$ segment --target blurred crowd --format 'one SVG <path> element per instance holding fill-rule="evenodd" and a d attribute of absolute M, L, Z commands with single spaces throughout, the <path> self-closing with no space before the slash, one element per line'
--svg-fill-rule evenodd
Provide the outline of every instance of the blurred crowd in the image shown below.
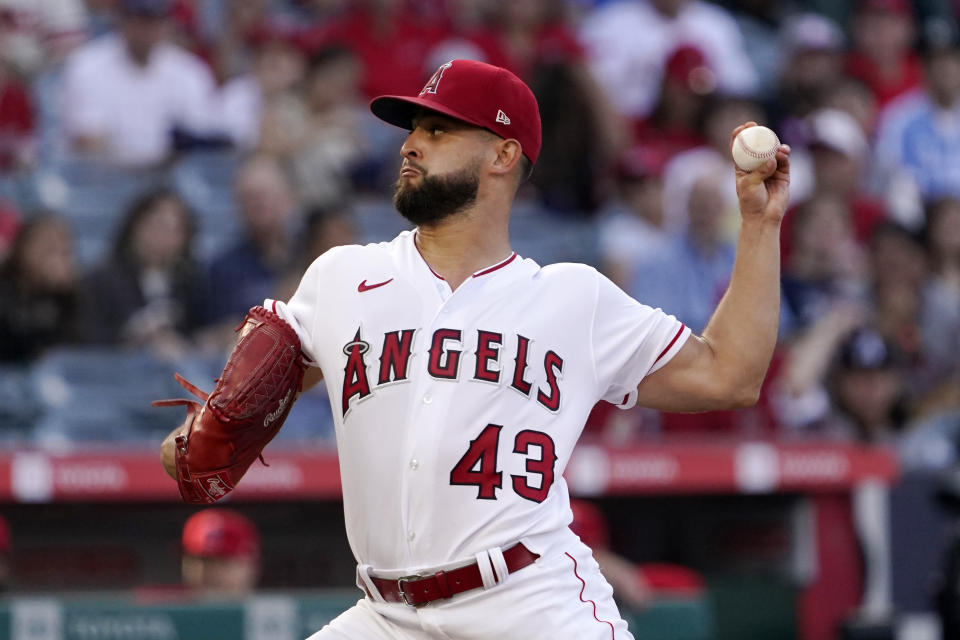
<path fill-rule="evenodd" d="M 897 444 L 907 465 L 938 468 L 953 464 L 960 427 L 960 44 L 959 5 L 949 0 L 717 0 L 0 0 L 0 358 L 3 375 L 16 375 L 65 348 L 145 353 L 166 363 L 226 350 L 238 319 L 264 297 L 287 298 L 308 263 L 332 245 L 389 239 L 402 224 L 388 209 L 403 133 L 372 118 L 365 105 L 377 94 L 414 94 L 439 65 L 453 58 L 476 58 L 509 68 L 527 81 L 539 99 L 544 128 L 542 157 L 519 195 L 514 236 L 521 254 L 543 262 L 576 258 L 594 264 L 639 301 L 668 311 L 699 332 L 726 288 L 734 256 L 738 217 L 728 144 L 731 129 L 747 120 L 766 123 L 792 146 L 792 203 L 783 230 L 781 340 L 761 402 L 753 410 L 686 416 L 595 409 L 587 434 L 614 444 L 672 433 L 828 438 Z"/>

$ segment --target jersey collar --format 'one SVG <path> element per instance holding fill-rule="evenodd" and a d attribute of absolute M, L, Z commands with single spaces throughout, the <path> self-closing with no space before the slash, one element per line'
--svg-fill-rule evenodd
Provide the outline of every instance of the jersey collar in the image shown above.
<path fill-rule="evenodd" d="M 519 257 L 514 250 L 508 257 L 492 265 L 477 271 L 472 274 L 471 278 L 478 278 L 492 273 L 502 269 L 514 261 Z M 423 256 L 416 241 L 417 231 L 415 229 L 411 235 L 411 240 L 419 256 L 423 263 L 437 279 L 444 280 L 442 276 L 432 269 Z"/>

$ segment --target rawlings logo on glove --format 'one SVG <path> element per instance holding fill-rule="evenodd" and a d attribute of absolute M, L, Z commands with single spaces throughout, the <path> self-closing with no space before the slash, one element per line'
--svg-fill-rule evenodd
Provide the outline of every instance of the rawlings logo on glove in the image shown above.
<path fill-rule="evenodd" d="M 243 325 L 251 328 L 239 340 L 212 392 L 208 395 L 178 375 L 177 381 L 204 403 L 189 399 L 154 401 L 153 406 L 186 405 L 191 420 L 187 432 L 175 437 L 176 474 L 181 495 L 186 502 L 210 504 L 229 494 L 257 458 L 263 461 L 260 453 L 280 429 L 291 407 L 295 392 L 300 390 L 305 370 L 299 338 L 291 326 L 275 314 L 258 305 L 250 310 Z"/>

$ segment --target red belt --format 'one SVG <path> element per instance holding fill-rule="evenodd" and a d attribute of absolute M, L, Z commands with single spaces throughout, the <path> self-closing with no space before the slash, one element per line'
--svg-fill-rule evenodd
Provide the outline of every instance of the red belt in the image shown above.
<path fill-rule="evenodd" d="M 410 606 L 418 607 L 439 599 L 446 599 L 463 592 L 482 587 L 484 582 L 478 564 L 474 563 L 447 571 L 438 571 L 430 576 L 418 575 L 406 576 L 396 579 L 387 579 L 371 576 L 372 581 L 385 601 L 406 604 Z M 531 564 L 538 559 L 539 555 L 529 550 L 520 542 L 502 552 L 509 574 L 517 571 Z"/>

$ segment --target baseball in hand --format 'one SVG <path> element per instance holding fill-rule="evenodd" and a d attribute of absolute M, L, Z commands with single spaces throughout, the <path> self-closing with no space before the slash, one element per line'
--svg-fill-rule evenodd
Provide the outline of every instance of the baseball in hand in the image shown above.
<path fill-rule="evenodd" d="M 734 140 L 732 151 L 733 160 L 739 168 L 745 171 L 752 171 L 764 164 L 768 158 L 774 158 L 780 146 L 780 142 L 776 134 L 770 129 L 764 126 L 759 125 L 749 127 L 741 131 Z"/>

